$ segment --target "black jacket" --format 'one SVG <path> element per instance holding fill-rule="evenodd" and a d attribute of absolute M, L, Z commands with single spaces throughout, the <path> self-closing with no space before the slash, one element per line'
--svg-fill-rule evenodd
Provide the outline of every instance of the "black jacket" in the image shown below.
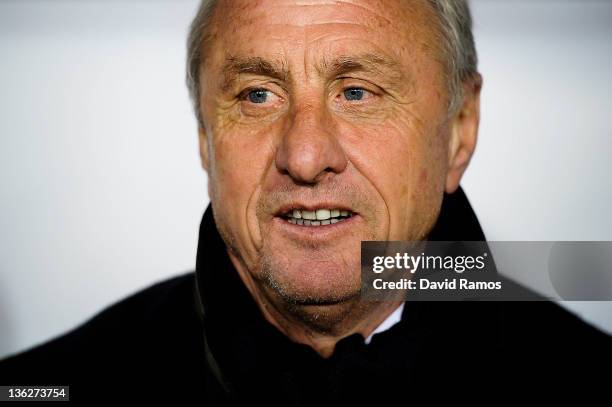
<path fill-rule="evenodd" d="M 409 404 L 416 399 L 477 399 L 493 396 L 495 402 L 536 389 L 544 399 L 563 397 L 569 391 L 580 391 L 584 397 L 602 390 L 599 386 L 610 376 L 611 338 L 552 302 L 410 302 L 404 308 L 401 322 L 374 337 L 368 346 L 358 334 L 340 340 L 331 359 L 323 359 L 307 346 L 293 343 L 265 320 L 231 264 L 219 235 L 209 205 L 201 222 L 196 270 L 155 284 L 107 308 L 79 327 L 59 337 L 0 362 L 0 385 L 70 385 L 70 397 L 73 402 L 144 400 L 149 401 L 172 400 L 200 402 L 204 405 L 244 404 L 261 400 L 271 405 L 337 405 L 373 403 L 399 398 Z M 430 240 L 486 240 L 463 191 L 459 189 L 455 194 L 445 196 L 440 215 Z"/>

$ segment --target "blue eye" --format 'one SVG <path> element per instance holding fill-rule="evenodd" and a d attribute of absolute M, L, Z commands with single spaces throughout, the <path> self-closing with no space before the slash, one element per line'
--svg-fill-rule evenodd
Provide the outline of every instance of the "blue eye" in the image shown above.
<path fill-rule="evenodd" d="M 253 103 L 262 103 L 266 102 L 268 94 L 268 91 L 264 89 L 255 89 L 248 92 L 248 99 Z"/>
<path fill-rule="evenodd" d="M 347 89 L 343 92 L 346 99 L 349 100 L 360 100 L 363 98 L 364 94 L 364 89 L 358 88 L 351 88 Z"/>

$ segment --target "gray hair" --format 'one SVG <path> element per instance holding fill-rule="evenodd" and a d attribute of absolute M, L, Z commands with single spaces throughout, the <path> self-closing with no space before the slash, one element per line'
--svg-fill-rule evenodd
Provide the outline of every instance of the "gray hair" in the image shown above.
<path fill-rule="evenodd" d="M 460 108 L 463 98 L 463 83 L 475 77 L 478 72 L 477 68 L 478 62 L 476 49 L 472 31 L 473 25 L 468 0 L 428 0 L 436 11 L 439 21 L 438 28 L 441 32 L 443 53 L 447 66 L 446 75 L 450 98 L 449 103 L 449 114 L 454 114 Z"/>
<path fill-rule="evenodd" d="M 427 0 L 434 9 L 438 18 L 438 28 L 441 39 L 442 52 L 446 63 L 446 79 L 449 92 L 449 114 L 453 114 L 460 108 L 463 98 L 463 83 L 477 75 L 477 54 L 472 32 L 472 18 L 467 0 Z M 201 0 L 199 9 L 190 27 L 187 44 L 187 67 L 186 82 L 199 126 L 204 127 L 200 106 L 200 91 L 199 74 L 204 58 L 204 45 L 209 35 L 208 26 L 218 0 Z"/>

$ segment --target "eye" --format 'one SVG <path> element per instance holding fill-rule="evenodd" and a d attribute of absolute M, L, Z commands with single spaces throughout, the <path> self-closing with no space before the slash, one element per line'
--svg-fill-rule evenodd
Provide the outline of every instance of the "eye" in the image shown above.
<path fill-rule="evenodd" d="M 246 97 L 250 102 L 258 104 L 264 103 L 267 101 L 268 97 L 269 91 L 264 89 L 251 89 L 246 95 Z"/>
<path fill-rule="evenodd" d="M 361 100 L 364 98 L 366 90 L 365 90 L 361 88 L 349 88 L 343 91 L 343 93 L 345 98 L 350 101 L 353 100 Z"/>

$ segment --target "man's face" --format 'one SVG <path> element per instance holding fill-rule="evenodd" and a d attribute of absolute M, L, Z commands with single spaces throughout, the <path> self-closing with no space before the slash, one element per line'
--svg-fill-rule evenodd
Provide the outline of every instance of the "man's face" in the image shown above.
<path fill-rule="evenodd" d="M 209 191 L 216 223 L 233 256 L 271 293 L 296 304 L 337 303 L 357 295 L 360 287 L 360 242 L 364 240 L 417 240 L 425 238 L 437 218 L 447 177 L 449 146 L 448 98 L 443 65 L 434 37 L 434 13 L 424 1 L 357 1 L 233 0 L 221 2 L 215 11 L 205 63 L 201 71 L 201 113 L 206 127 L 200 131 L 203 162 L 209 176 Z M 342 217 L 345 210 L 352 216 Z"/>

